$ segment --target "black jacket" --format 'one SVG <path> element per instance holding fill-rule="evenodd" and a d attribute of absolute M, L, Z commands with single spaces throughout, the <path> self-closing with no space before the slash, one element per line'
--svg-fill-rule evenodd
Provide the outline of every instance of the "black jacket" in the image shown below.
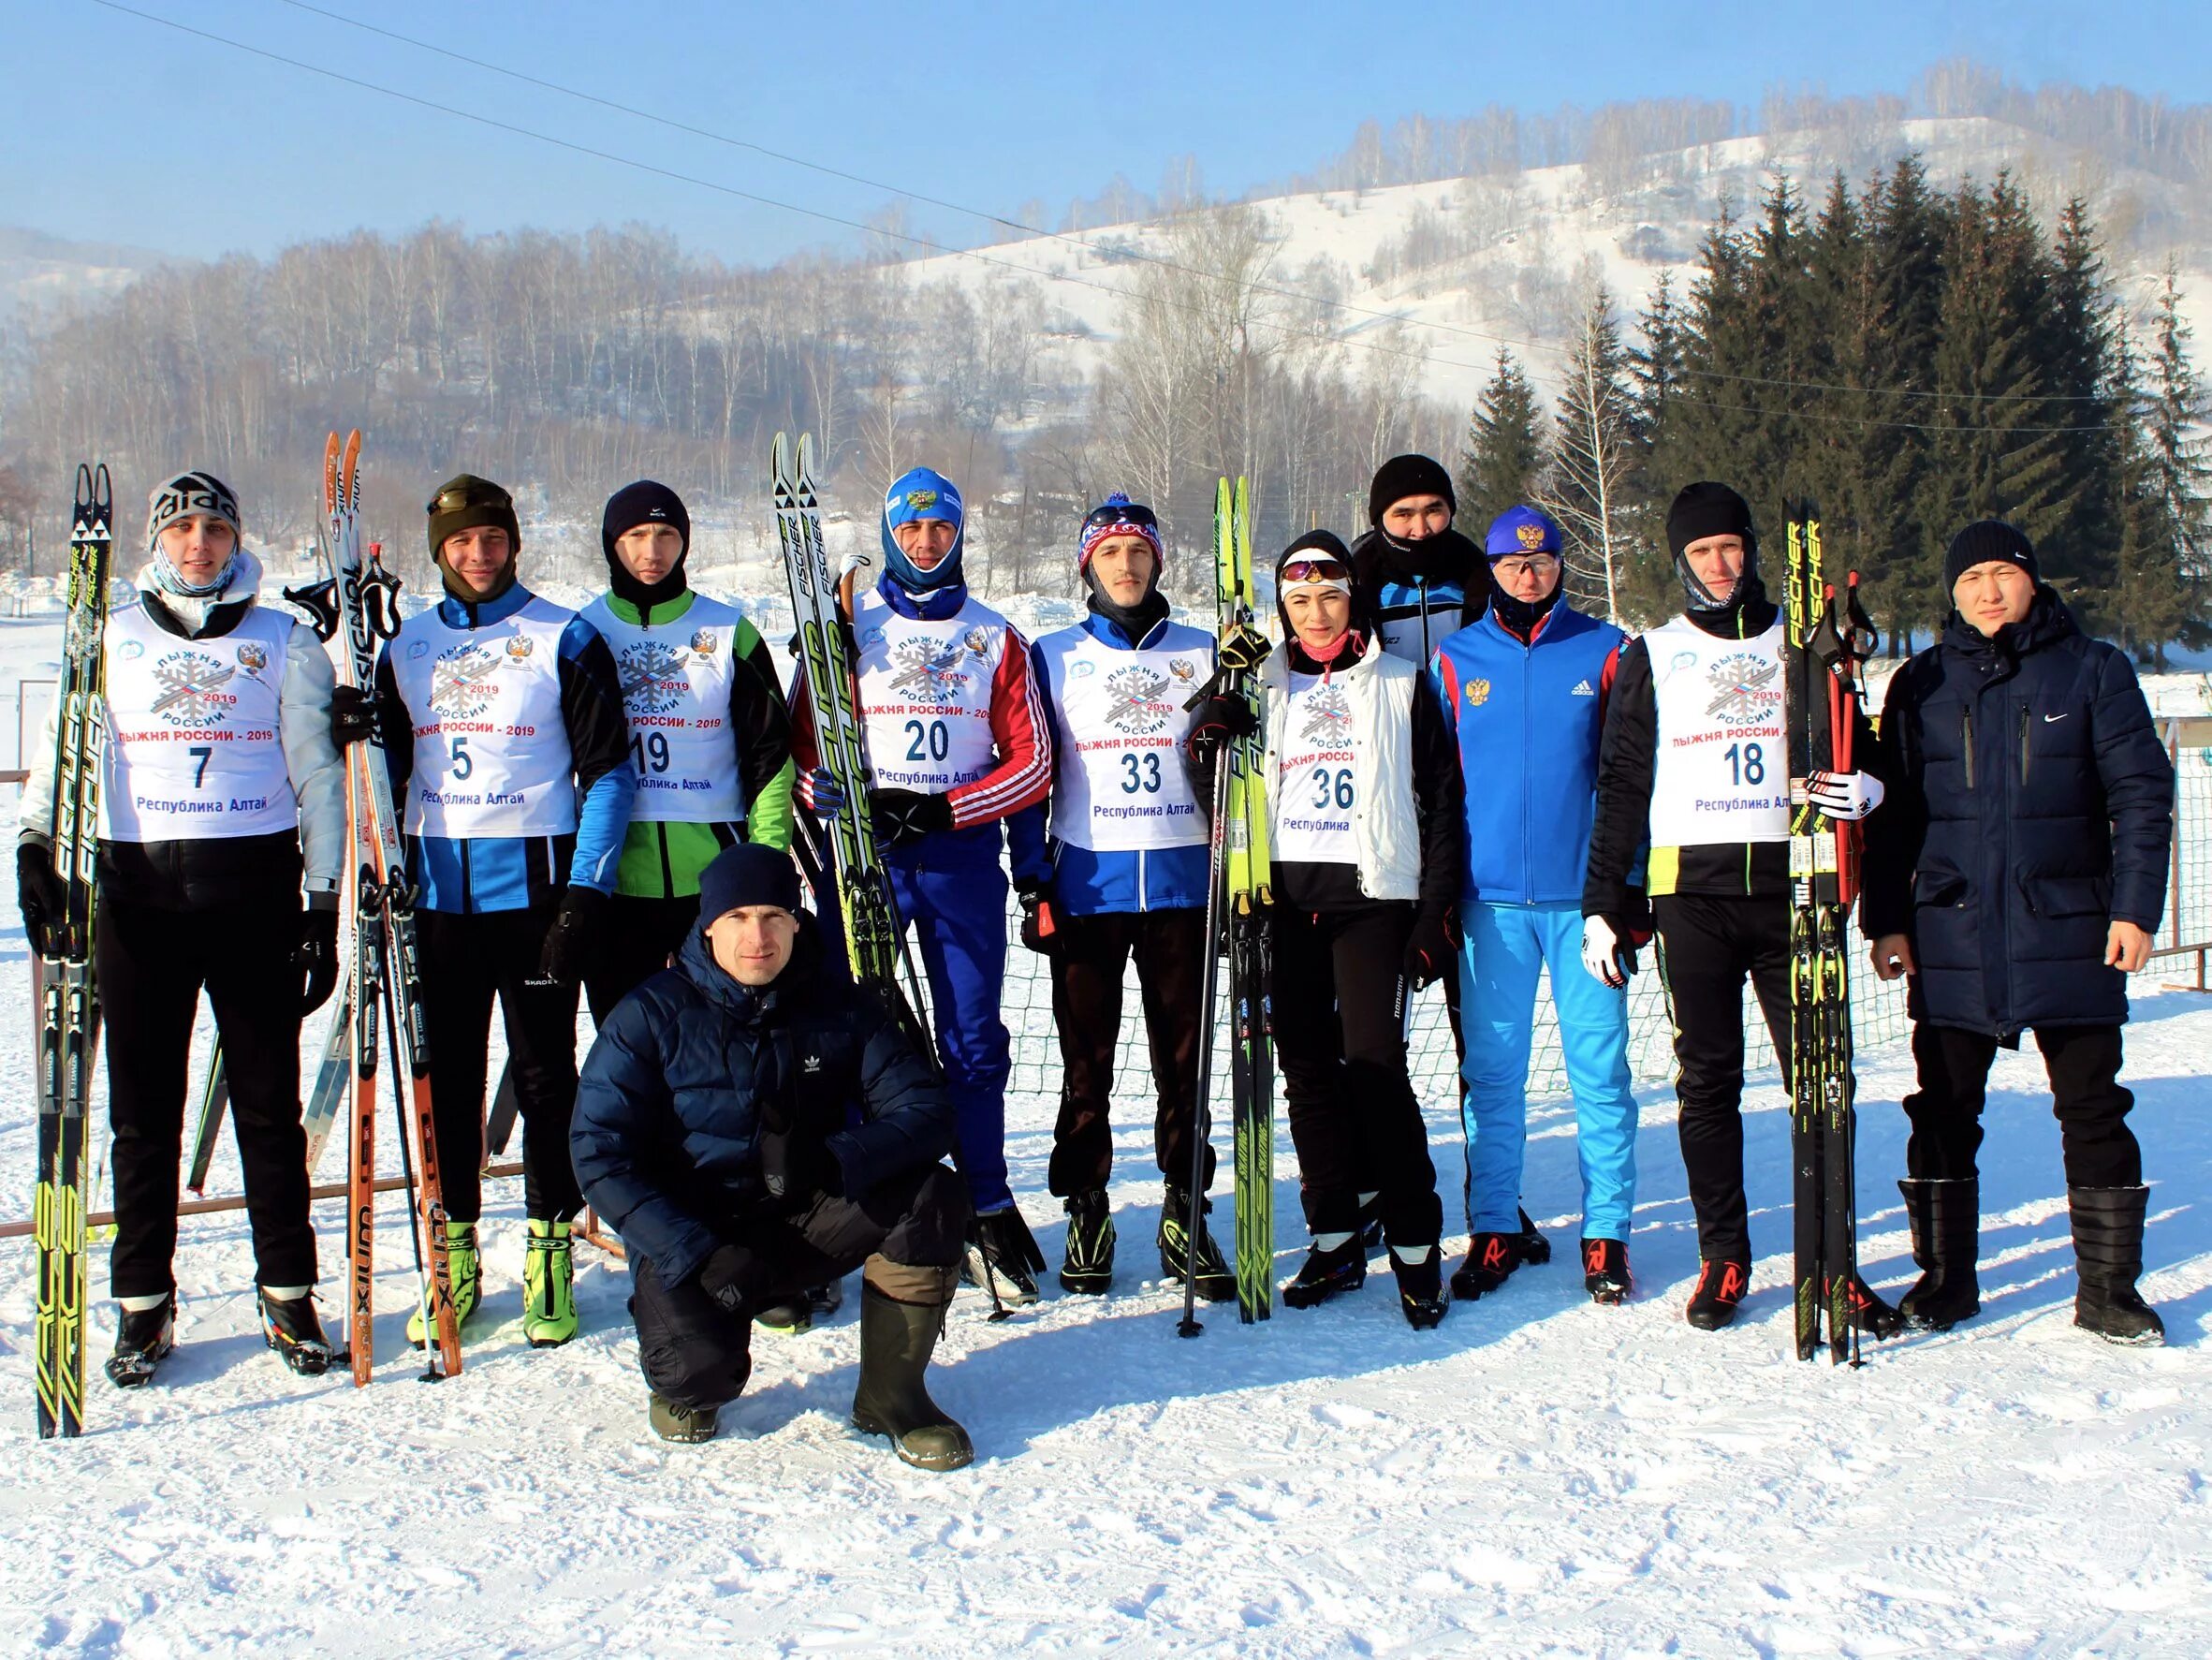
<path fill-rule="evenodd" d="M 955 1112 L 933 1070 L 891 1023 L 878 1000 L 831 970 L 812 918 L 803 918 L 792 963 L 765 992 L 744 988 L 717 965 L 700 930 L 688 935 L 676 966 L 655 975 L 619 1006 L 599 1034 L 579 1077 L 569 1142 L 576 1174 L 589 1203 L 667 1285 L 688 1279 L 742 1219 L 772 1211 L 796 1211 L 819 1190 L 858 1197 L 894 1175 L 939 1160 L 953 1148 Z"/>
<path fill-rule="evenodd" d="M 1351 546 L 1355 596 L 1355 625 L 1388 639 L 1426 636 L 1427 651 L 1398 651 L 1424 667 L 1444 637 L 1480 619 L 1487 608 L 1492 586 L 1489 564 L 1481 547 L 1449 526 L 1442 535 L 1400 548 L 1373 527 Z"/>
<path fill-rule="evenodd" d="M 2131 664 L 2117 648 L 2084 636 L 2056 594 L 2041 589 L 2029 617 L 1988 639 L 1955 614 L 1938 644 L 1915 655 L 1890 683 L 1875 765 L 1888 786 L 1884 805 L 1868 820 L 1860 924 L 1869 936 L 1903 933 L 1912 938 L 1919 971 L 1911 991 L 1914 1018 L 2014 1040 L 2025 1027 L 2114 1024 L 2127 1018 L 2125 975 L 2102 964 L 2110 921 L 2121 918 L 2154 931 L 2163 910 L 2171 848 L 2174 773 Z"/>

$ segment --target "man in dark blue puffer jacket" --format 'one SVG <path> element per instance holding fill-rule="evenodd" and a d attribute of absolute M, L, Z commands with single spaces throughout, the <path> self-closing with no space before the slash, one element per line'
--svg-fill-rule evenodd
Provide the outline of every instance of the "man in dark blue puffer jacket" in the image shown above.
<path fill-rule="evenodd" d="M 1956 608 L 1939 641 L 1898 671 L 1886 697 L 1876 770 L 1888 781 L 1887 804 L 1869 820 L 1861 919 L 1881 978 L 1909 975 L 1918 1090 L 1902 1103 L 1912 1124 L 1904 1193 L 1920 1279 L 1901 1305 L 1909 1324 L 1940 1330 L 1977 1312 L 1978 1151 L 1987 1073 L 1998 1047 L 2016 1048 L 2023 1029 L 2034 1029 L 2059 1119 L 2079 1281 L 2075 1322 L 2116 1343 L 2161 1343 L 2163 1325 L 2137 1292 L 2147 1197 L 2139 1145 L 2125 1123 L 2133 1096 L 2118 1083 L 2129 974 L 2144 965 L 2165 901 L 2175 776 L 2132 668 L 2119 649 L 2085 637 L 2057 594 L 2042 583 L 2032 545 L 2013 525 L 1984 520 L 1962 529 L 1947 550 L 1945 573 Z"/>
<path fill-rule="evenodd" d="M 635 1279 L 632 1301 L 655 1432 L 673 1442 L 710 1440 L 720 1406 L 740 1395 L 750 1374 L 750 1321 L 758 1309 L 863 1268 L 860 1374 L 852 1420 L 864 1432 L 888 1434 L 901 1461 L 926 1469 L 958 1469 L 974 1457 L 967 1433 L 929 1398 L 923 1377 L 954 1290 L 969 1212 L 964 1186 L 942 1159 L 954 1145 L 955 1111 L 935 1074 L 873 999 L 829 968 L 813 921 L 799 915 L 798 879 L 787 855 L 761 845 L 725 848 L 702 872 L 700 919 L 673 966 L 648 980 L 619 1006 L 600 1033 L 582 1073 L 570 1142 L 578 1179 L 592 1206 L 623 1238 Z"/>

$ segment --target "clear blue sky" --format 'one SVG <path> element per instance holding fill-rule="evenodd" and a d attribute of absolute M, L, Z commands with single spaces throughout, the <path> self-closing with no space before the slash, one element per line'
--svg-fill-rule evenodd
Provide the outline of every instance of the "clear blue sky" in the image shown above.
<path fill-rule="evenodd" d="M 1768 84 L 1817 81 L 1832 95 L 1904 90 L 1929 62 L 1967 53 L 2024 82 L 2117 83 L 2185 104 L 2212 100 L 2212 38 L 2204 0 L 1770 4 L 1501 4 L 1051 5 L 579 3 L 575 0 L 316 0 L 316 5 L 516 69 L 865 175 L 1003 213 L 1041 198 L 1055 220 L 1071 197 L 1094 194 L 1117 171 L 1150 190 L 1171 156 L 1196 153 L 1209 191 L 1232 191 L 1312 167 L 1345 145 L 1359 120 L 1470 113 L 1492 101 L 1533 111 L 1633 96 L 1692 95 L 1754 105 Z M 770 259 L 848 232 L 344 86 L 81 0 L 1 0 L 7 95 L 0 104 L 0 223 L 201 258 L 369 227 L 397 231 L 440 216 L 479 231 L 530 225 L 568 229 L 640 219 L 732 260 Z M 275 0 L 128 0 L 128 4 L 284 54 L 736 187 L 865 219 L 886 196 L 659 128 L 375 38 Z M 972 242 L 981 228 L 939 209 L 913 209 L 916 228 Z"/>

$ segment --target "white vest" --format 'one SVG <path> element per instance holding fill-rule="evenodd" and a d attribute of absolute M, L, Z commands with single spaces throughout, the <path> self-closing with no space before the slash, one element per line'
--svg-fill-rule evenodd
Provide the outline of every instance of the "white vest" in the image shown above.
<path fill-rule="evenodd" d="M 1266 698 L 1266 779 L 1275 859 L 1354 863 L 1362 893 L 1375 900 L 1412 901 L 1419 897 L 1421 854 L 1412 742 L 1412 705 L 1420 671 L 1408 661 L 1376 649 L 1347 668 L 1331 672 L 1325 689 L 1318 677 L 1297 676 L 1301 688 L 1291 690 L 1286 648 L 1278 648 L 1261 668 Z M 1337 824 L 1348 813 L 1350 842 L 1340 841 Z M 1349 716 L 1340 719 L 1333 710 L 1339 693 Z M 1314 805 L 1326 781 L 1316 773 L 1326 773 L 1326 805 Z M 1350 805 L 1339 808 L 1340 795 L 1347 791 Z"/>
<path fill-rule="evenodd" d="M 1061 728 L 1049 830 L 1058 840 L 1096 852 L 1122 852 L 1203 845 L 1209 834 L 1182 747 L 1196 716 L 1183 706 L 1212 673 L 1213 639 L 1195 628 L 1169 623 L 1151 648 L 1115 650 L 1079 625 L 1040 643 L 1047 692 Z"/>
<path fill-rule="evenodd" d="M 877 786 L 938 795 L 985 777 L 999 762 L 989 717 L 994 680 L 1012 634 L 1007 623 L 970 596 L 953 615 L 939 622 L 904 618 L 872 587 L 855 595 L 854 629 L 858 647 L 857 672 L 867 751 Z"/>
<path fill-rule="evenodd" d="M 741 615 L 733 607 L 696 594 L 681 617 L 649 625 L 623 621 L 602 595 L 585 608 L 582 616 L 606 639 L 616 660 L 631 737 L 630 751 L 638 782 L 631 819 L 640 822 L 737 823 L 746 813 L 730 717 L 733 676 L 740 671 L 733 642 Z"/>
<path fill-rule="evenodd" d="M 254 836 L 297 830 L 300 813 L 281 740 L 280 701 L 293 618 L 255 603 L 228 634 L 189 640 L 162 629 L 140 602 L 112 614 L 104 635 L 107 713 L 110 737 L 105 748 L 98 834 L 107 840 L 138 843 Z"/>
<path fill-rule="evenodd" d="M 1788 761 L 1784 713 L 1783 626 L 1780 621 L 1760 635 L 1743 639 L 1717 638 L 1677 617 L 1644 636 L 1651 665 L 1657 718 L 1657 744 L 1648 831 L 1653 846 L 1682 846 L 1787 841 L 1789 833 Z"/>
<path fill-rule="evenodd" d="M 578 826 L 572 757 L 561 700 L 558 657 L 561 637 L 575 614 L 534 595 L 513 616 L 472 630 L 448 626 L 436 607 L 407 619 L 386 649 L 410 717 L 414 758 L 403 817 L 407 834 L 462 839 L 572 833 Z"/>

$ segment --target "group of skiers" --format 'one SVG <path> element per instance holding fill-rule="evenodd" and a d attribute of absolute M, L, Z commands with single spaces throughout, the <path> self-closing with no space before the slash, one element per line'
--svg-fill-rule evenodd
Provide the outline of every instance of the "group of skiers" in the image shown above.
<path fill-rule="evenodd" d="M 1161 1271 L 1215 1301 L 1236 1293 L 1207 1221 L 1214 1165 L 1200 1090 L 1212 771 L 1237 740 L 1262 742 L 1273 853 L 1271 1012 L 1311 1247 L 1282 1296 L 1299 1309 L 1356 1290 L 1383 1247 L 1408 1322 L 1422 1329 L 1550 1254 L 1521 1203 L 1526 1091 L 1540 970 L 1548 976 L 1577 1121 L 1585 1286 L 1600 1303 L 1629 1297 L 1637 1114 L 1627 1058 L 1629 980 L 1655 941 L 1674 1022 L 1682 1147 L 1703 1266 L 1686 1315 L 1701 1329 L 1730 1324 L 1751 1277 L 1740 1117 L 1747 976 L 1787 1056 L 1791 793 L 1783 729 L 1783 633 L 1745 500 L 1721 483 L 1688 485 L 1666 515 L 1684 610 L 1635 639 L 1567 603 L 1560 527 L 1526 505 L 1463 536 L 1446 468 L 1401 455 L 1377 472 L 1359 541 L 1311 531 L 1273 562 L 1280 643 L 1260 666 L 1260 709 L 1217 690 L 1215 636 L 1170 617 L 1166 539 L 1152 510 L 1116 493 L 1084 519 L 1073 551 L 1088 615 L 1032 644 L 965 585 L 963 503 L 950 479 L 917 467 L 886 493 L 878 580 L 854 585 L 848 613 L 876 837 L 930 992 L 931 1057 L 844 974 L 835 900 L 802 903 L 794 817 L 853 812 L 769 645 L 737 609 L 689 588 L 686 506 L 651 480 L 616 492 L 601 522 L 609 588 L 579 615 L 522 585 L 520 523 L 505 489 L 462 474 L 427 504 L 428 539 L 444 592 L 386 644 L 371 688 L 340 687 L 315 634 L 264 601 L 234 495 L 208 472 L 183 473 L 154 492 L 138 600 L 108 622 L 96 977 L 109 1028 L 118 1386 L 144 1384 L 174 1343 L 176 1201 L 192 1013 L 204 988 L 225 1045 L 267 1342 L 300 1373 L 327 1367 L 300 1124 L 299 1027 L 336 985 L 346 746 L 379 733 L 403 803 L 454 1307 L 464 1327 L 482 1300 L 477 1230 L 489 1020 L 498 998 L 523 1128 L 525 1337 L 548 1347 L 577 1334 L 570 1228 L 587 1203 L 626 1245 L 652 1427 L 669 1440 L 704 1441 L 746 1381 L 753 1326 L 798 1331 L 862 1269 L 861 1373 L 853 1418 L 922 1468 L 966 1463 L 969 1439 L 930 1399 L 922 1377 L 959 1278 L 1007 1307 L 1034 1301 L 1045 1258 L 1014 1203 L 1004 1157 L 1006 902 L 1048 965 L 1064 1081 L 1047 1182 L 1068 1214 L 1061 1285 L 1103 1293 L 1116 1273 L 1110 1100 L 1126 965 L 1135 962 L 1153 1072 Z M 1897 674 L 1860 768 L 1814 773 L 1805 794 L 1830 819 L 1867 822 L 1863 922 L 1881 976 L 1909 975 L 1918 1071 L 1904 1193 L 1920 1278 L 1897 1312 L 1854 1283 L 1852 1316 L 1870 1332 L 1949 1325 L 1977 1311 L 1978 1124 L 1993 1052 L 2035 1030 L 2063 1129 L 2083 1326 L 2119 1342 L 2157 1341 L 2163 1329 L 2137 1292 L 2147 1193 L 2118 1075 L 2127 990 L 2164 904 L 2174 778 L 2126 656 L 2082 635 L 2016 529 L 1983 521 L 1949 544 L 1950 624 Z M 1467 1255 L 1445 1289 L 1443 1204 L 1406 1051 L 1411 995 L 1441 979 L 1462 1056 Z M 59 907 L 43 768 L 24 791 L 20 900 L 35 945 Z M 600 1030 L 579 1076 L 575 1037 L 579 986 Z"/>

